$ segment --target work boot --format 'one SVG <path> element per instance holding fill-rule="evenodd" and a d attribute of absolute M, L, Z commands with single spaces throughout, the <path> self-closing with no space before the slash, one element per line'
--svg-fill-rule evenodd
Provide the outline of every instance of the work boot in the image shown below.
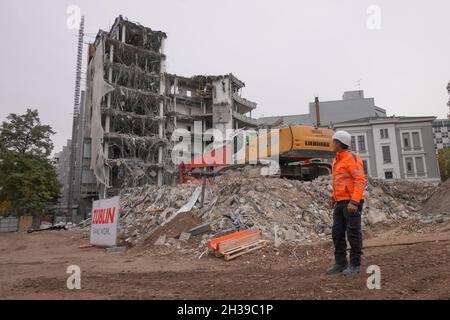
<path fill-rule="evenodd" d="M 347 276 L 351 277 L 357 274 L 359 274 L 360 270 L 360 267 L 358 266 L 353 266 L 351 265 L 341 272 L 346 276 Z"/>
<path fill-rule="evenodd" d="M 337 264 L 327 270 L 326 274 L 330 275 L 335 274 L 342 272 L 347 268 L 347 265 L 337 265 Z"/>

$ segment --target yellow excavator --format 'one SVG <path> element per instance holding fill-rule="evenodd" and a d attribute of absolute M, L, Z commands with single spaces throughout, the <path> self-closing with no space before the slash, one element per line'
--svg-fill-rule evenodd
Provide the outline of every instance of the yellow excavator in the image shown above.
<path fill-rule="evenodd" d="M 281 177 L 308 180 L 313 179 L 321 175 L 326 175 L 330 173 L 331 168 L 331 164 L 323 160 L 334 158 L 334 152 L 332 146 L 332 138 L 334 131 L 330 129 L 301 125 L 293 125 L 274 130 L 263 131 L 256 137 L 249 136 L 249 138 L 246 142 L 245 155 L 245 163 L 248 164 L 257 157 L 259 160 L 270 159 L 275 159 L 279 164 Z M 239 140 L 244 140 L 237 135 L 237 148 L 239 151 Z"/>
<path fill-rule="evenodd" d="M 195 157 L 188 163 L 181 163 L 179 168 L 180 178 L 180 183 L 184 183 L 190 180 L 196 180 L 196 176 L 203 176 L 206 168 L 211 169 L 216 174 L 229 169 L 246 165 L 270 163 L 270 161 L 276 161 L 279 165 L 279 173 L 281 177 L 293 179 L 311 180 L 321 175 L 328 175 L 331 171 L 331 161 L 325 161 L 334 157 L 334 152 L 332 146 L 332 138 L 334 131 L 330 129 L 303 125 L 293 125 L 277 129 L 261 130 L 239 130 L 229 140 L 224 141 L 222 145 L 212 144 L 208 146 L 202 156 Z"/>

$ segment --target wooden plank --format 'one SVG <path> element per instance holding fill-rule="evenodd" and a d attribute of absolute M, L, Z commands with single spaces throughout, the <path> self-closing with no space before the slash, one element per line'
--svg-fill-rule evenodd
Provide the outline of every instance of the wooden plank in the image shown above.
<path fill-rule="evenodd" d="M 238 252 L 247 248 L 253 247 L 262 243 L 266 243 L 268 241 L 266 240 L 258 240 L 242 246 L 235 248 L 223 253 L 224 254 L 231 254 L 235 252 Z"/>
<path fill-rule="evenodd" d="M 231 239 L 223 241 L 218 244 L 218 250 L 220 253 L 224 253 L 232 249 L 257 241 L 261 239 L 260 231 L 256 231 L 247 235 L 245 235 L 241 237 Z"/>
<path fill-rule="evenodd" d="M 258 241 L 250 245 L 245 246 L 239 250 L 233 250 L 233 253 L 228 253 L 224 254 L 224 257 L 226 261 L 228 261 L 238 257 L 247 253 L 253 252 L 266 246 L 267 242 L 268 241 Z"/>
<path fill-rule="evenodd" d="M 265 240 L 259 240 L 254 242 L 235 248 L 223 253 L 226 254 L 230 254 L 236 252 L 237 252 L 246 248 L 250 247 L 264 243 L 266 243 L 269 241 Z"/>
<path fill-rule="evenodd" d="M 248 253 L 255 251 L 264 247 L 266 245 L 260 245 L 252 248 L 248 248 L 239 252 L 232 254 L 233 255 L 226 254 L 224 257 L 226 261 L 229 261 L 245 254 Z"/>

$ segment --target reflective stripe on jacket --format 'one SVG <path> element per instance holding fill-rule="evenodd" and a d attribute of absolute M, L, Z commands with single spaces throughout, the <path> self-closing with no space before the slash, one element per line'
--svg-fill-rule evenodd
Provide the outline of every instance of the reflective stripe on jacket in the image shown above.
<path fill-rule="evenodd" d="M 337 153 L 333 163 L 332 173 L 333 173 L 332 185 L 333 189 L 333 196 L 336 201 L 351 200 L 359 203 L 364 197 L 364 191 L 366 182 L 362 160 L 358 154 L 351 153 L 348 149 L 344 151 Z"/>

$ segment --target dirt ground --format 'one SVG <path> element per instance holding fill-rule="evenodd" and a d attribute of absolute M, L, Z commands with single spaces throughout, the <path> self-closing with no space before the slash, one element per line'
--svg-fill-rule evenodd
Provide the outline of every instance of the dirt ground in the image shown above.
<path fill-rule="evenodd" d="M 21 233 L 0 235 L 0 299 L 450 299 L 450 222 L 434 226 L 426 226 L 411 222 L 407 224 L 381 228 L 365 233 L 365 245 L 362 272 L 359 276 L 349 279 L 342 275 L 328 276 L 323 273 L 333 263 L 331 241 L 310 245 L 282 246 L 277 250 L 270 246 L 228 262 L 210 255 L 199 259 L 190 248 L 196 248 L 199 242 L 195 239 L 174 250 L 165 250 L 151 246 L 120 253 L 107 253 L 101 248 L 79 249 L 80 245 L 88 243 L 88 239 L 79 231 L 52 231 L 30 234 Z M 378 265 L 381 269 L 381 290 L 369 290 L 366 285 L 368 274 L 364 273 L 368 265 Z M 78 265 L 81 269 L 81 290 L 68 290 L 66 286 L 67 275 L 66 270 L 69 265 Z"/>

